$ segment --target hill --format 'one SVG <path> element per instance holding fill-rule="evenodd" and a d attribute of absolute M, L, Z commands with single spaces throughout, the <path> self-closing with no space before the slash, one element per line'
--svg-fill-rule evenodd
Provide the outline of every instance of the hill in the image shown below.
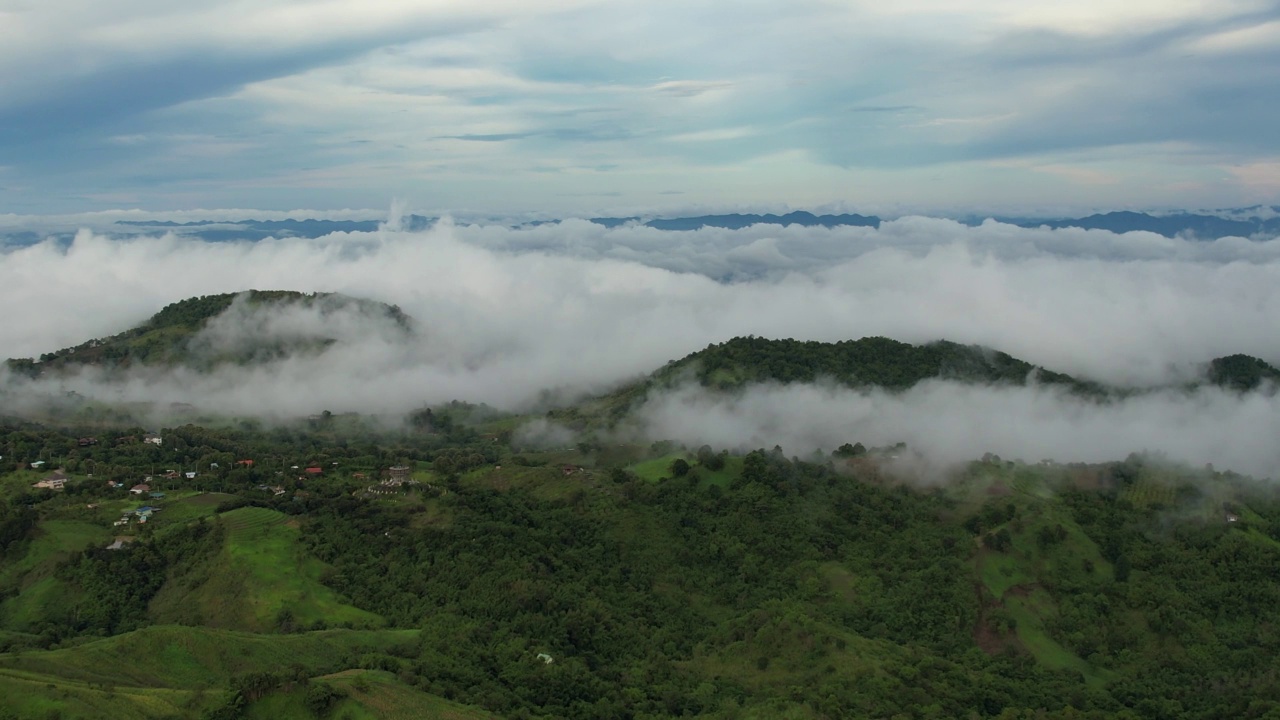
<path fill-rule="evenodd" d="M 1084 398 L 1102 401 L 1157 389 L 1118 387 L 1080 378 L 1032 364 L 995 349 L 940 340 L 916 346 L 880 336 L 831 343 L 788 339 L 777 340 L 751 336 L 734 338 L 696 351 L 612 392 L 549 412 L 549 416 L 579 429 L 616 424 L 654 392 L 692 382 L 715 392 L 731 392 L 761 383 L 800 383 L 831 382 L 853 389 L 878 389 L 899 393 L 927 380 L 944 380 L 965 383 L 1021 386 L 1033 383 L 1058 388 Z M 1238 354 L 1214 359 L 1204 367 L 1199 380 L 1167 389 L 1192 390 L 1206 383 L 1243 392 L 1262 390 L 1267 384 L 1280 382 L 1280 371 L 1259 358 Z"/>
<path fill-rule="evenodd" d="M 612 393 L 552 412 L 549 417 L 582 426 L 617 422 L 646 399 L 650 392 L 692 381 L 714 391 L 729 392 L 760 383 L 809 383 L 831 381 L 850 388 L 902 391 L 928 379 L 951 380 L 969 383 L 1022 385 L 1034 382 L 1057 386 L 1085 396 L 1103 397 L 1117 389 L 1048 370 L 993 349 L 942 340 L 917 346 L 883 337 L 870 337 L 833 343 L 787 339 L 777 340 L 754 337 L 739 337 L 704 348 L 672 362 L 639 381 L 625 385 Z"/>
<path fill-rule="evenodd" d="M 0 715 L 82 717 L 485 717 L 576 718 L 1086 717 L 1260 717 L 1280 710 L 1280 683 L 1272 668 L 1280 646 L 1280 495 L 1274 485 L 1143 455 L 1097 464 L 1022 463 L 988 456 L 941 474 L 918 475 L 910 448 L 837 451 L 800 460 L 779 449 L 735 454 L 673 445 L 576 447 L 518 454 L 498 437 L 407 428 L 355 443 L 324 428 L 168 428 L 164 448 L 121 440 L 123 428 L 82 447 L 72 430 L 0 425 L 0 456 L 47 459 L 70 476 L 63 490 L 34 489 L 40 470 L 5 468 L 0 489 Z M 142 499 L 104 481 L 147 474 L 158 452 L 164 466 L 201 468 L 195 477 L 168 478 L 147 523 L 138 516 Z M 325 471 L 314 475 L 286 471 L 311 462 Z M 388 466 L 407 466 L 396 485 Z"/>
<path fill-rule="evenodd" d="M 12 371 L 31 376 L 65 371 L 84 366 L 95 366 L 111 369 L 135 366 L 183 366 L 204 371 L 225 363 L 248 364 L 274 361 L 296 353 L 316 353 L 341 340 L 326 333 L 324 325 L 344 315 L 371 322 L 372 330 L 406 337 L 414 333 L 413 321 L 397 307 L 335 293 L 311 293 L 251 290 L 244 292 L 193 297 L 166 306 L 141 325 L 109 337 L 90 340 L 76 346 L 44 354 L 38 359 L 11 359 L 6 362 Z"/>
<path fill-rule="evenodd" d="M 1256 390 L 1265 383 L 1280 383 L 1280 370 L 1258 358 L 1241 354 L 1212 359 L 1207 372 L 1208 381 L 1221 387 L 1244 392 Z"/>
<path fill-rule="evenodd" d="M 374 657 L 389 668 L 413 649 L 417 632 L 332 630 L 290 635 L 262 635 L 194 627 L 155 626 L 62 649 L 0 654 L 0 709 L 26 717 L 106 718 L 246 717 L 251 718 L 309 718 L 318 717 L 482 719 L 494 717 L 489 713 L 436 697 L 400 682 L 391 672 L 360 669 Z"/>

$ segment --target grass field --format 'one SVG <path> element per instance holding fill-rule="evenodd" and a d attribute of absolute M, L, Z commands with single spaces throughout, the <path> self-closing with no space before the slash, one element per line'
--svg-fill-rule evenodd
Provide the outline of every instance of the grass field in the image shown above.
<path fill-rule="evenodd" d="M 656 481 L 664 477 L 672 477 L 671 464 L 677 459 L 684 459 L 693 466 L 695 459 L 688 453 L 675 453 L 637 463 L 627 468 L 643 480 Z"/>
<path fill-rule="evenodd" d="M 358 654 L 414 642 L 417 631 L 369 631 L 335 630 L 301 634 L 268 636 L 203 628 L 156 626 L 66 649 L 0 654 L 0 706 L 24 717 L 50 717 L 55 711 L 68 718 L 198 717 L 201 710 L 220 702 L 226 679 L 240 673 L 275 671 L 298 667 L 311 676 L 338 672 Z M 430 700 L 443 701 L 424 695 L 420 707 L 431 708 Z M 485 715 L 457 715 L 460 719 Z M 310 715 L 287 715 L 283 717 L 306 717 Z"/>
<path fill-rule="evenodd" d="M 21 592 L 0 602 L 0 628 L 18 631 L 34 631 L 37 626 L 68 605 L 68 586 L 53 576 L 56 565 L 71 553 L 96 545 L 106 546 L 111 540 L 109 529 L 92 523 L 70 520 L 47 520 L 41 523 L 34 537 L 25 547 L 25 552 L 19 556 L 7 558 L 0 566 L 0 587 L 17 587 Z"/>
<path fill-rule="evenodd" d="M 168 582 L 152 601 L 150 611 L 157 621 L 261 632 L 276 629 L 281 612 L 287 609 L 298 627 L 310 627 L 319 620 L 332 626 L 377 627 L 383 623 L 380 617 L 347 604 L 319 580 L 326 566 L 317 559 L 308 556 L 299 543 L 300 531 L 284 514 L 264 508 L 244 507 L 219 515 L 220 520 L 228 531 L 223 550 L 197 573 L 178 582 Z"/>
<path fill-rule="evenodd" d="M 157 504 L 163 508 L 156 518 L 166 523 L 186 522 L 203 517 L 213 517 L 219 504 L 236 498 L 238 496 L 222 493 L 172 493 L 166 501 Z"/>
<path fill-rule="evenodd" d="M 341 672 L 316 678 L 346 693 L 348 698 L 335 703 L 325 716 L 353 720 L 486 720 L 497 716 L 425 693 L 401 683 L 391 673 L 365 670 L 346 670 Z M 305 687 L 300 686 L 290 691 L 276 694 L 252 705 L 243 716 L 248 720 L 274 720 L 278 718 L 313 718 L 305 703 Z"/>

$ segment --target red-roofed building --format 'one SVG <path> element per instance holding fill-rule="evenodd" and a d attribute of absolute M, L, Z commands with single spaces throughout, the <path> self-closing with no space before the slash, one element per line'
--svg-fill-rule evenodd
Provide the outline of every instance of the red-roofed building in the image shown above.
<path fill-rule="evenodd" d="M 250 459 L 246 459 L 244 460 L 240 460 L 235 463 L 238 465 L 248 467 L 253 467 L 254 461 Z"/>
<path fill-rule="evenodd" d="M 305 468 L 305 472 L 310 475 L 317 475 L 322 474 L 323 470 L 320 466 L 313 466 Z"/>

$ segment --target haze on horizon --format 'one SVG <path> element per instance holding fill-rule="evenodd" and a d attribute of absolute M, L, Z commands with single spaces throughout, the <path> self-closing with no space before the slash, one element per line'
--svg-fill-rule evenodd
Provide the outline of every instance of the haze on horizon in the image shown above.
<path fill-rule="evenodd" d="M 624 214 L 640 209 L 829 208 L 881 213 L 1102 208 L 1205 208 L 1277 203 L 1280 192 L 1280 136 L 1273 127 L 1280 96 L 1280 1 L 1268 0 L 1023 3 L 989 0 L 958 5 L 931 0 L 776 3 L 562 0 L 541 3 L 372 0 L 159 3 L 8 0 L 0 9 L 0 213 L 43 215 L 132 208 L 160 211 L 234 207 L 273 210 L 383 207 L 396 197 L 425 212 Z"/>

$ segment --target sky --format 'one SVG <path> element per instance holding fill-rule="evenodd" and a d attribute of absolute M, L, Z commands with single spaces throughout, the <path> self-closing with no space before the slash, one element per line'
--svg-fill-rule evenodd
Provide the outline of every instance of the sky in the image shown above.
<path fill-rule="evenodd" d="M 223 208 L 292 209 L 386 208 L 394 199 L 416 211 L 573 215 L 663 211 L 805 208 L 900 213 L 980 210 L 1061 213 L 1098 208 L 1233 207 L 1280 202 L 1280 3 L 1275 0 L 1073 0 L 1057 3 L 975 0 L 728 2 L 724 0 L 546 0 L 317 1 L 0 0 L 0 213 L 53 214 L 136 208 L 159 211 Z"/>
<path fill-rule="evenodd" d="M 378 231 L 212 243 L 167 233 L 116 239 L 83 229 L 71 244 L 54 241 L 0 248 L 0 307 L 15 308 L 0 325 L 0 357 L 36 356 L 132 328 L 169 303 L 193 296 L 257 288 L 334 292 L 396 304 L 417 323 L 412 337 L 360 313 L 237 307 L 205 328 L 192 347 L 221 353 L 274 337 L 328 337 L 339 341 L 328 350 L 267 365 L 222 368 L 213 373 L 139 368 L 110 381 L 94 372 L 41 381 L 34 389 L 0 371 L 0 407 L 6 413 L 41 408 L 70 389 L 101 401 L 191 403 L 209 412 L 287 419 L 322 412 L 355 411 L 389 417 L 458 399 L 541 416 L 549 396 L 563 402 L 625 384 L 692 352 L 736 336 L 836 341 L 881 335 L 916 344 L 942 339 L 991 347 L 1055 371 L 1149 391 L 1106 403 L 1089 402 L 1046 387 L 984 387 L 932 381 L 900 394 L 852 391 L 823 384 L 755 387 L 727 396 L 690 385 L 651 397 L 622 431 L 625 437 L 740 449 L 781 445 L 792 455 L 858 441 L 870 446 L 905 442 L 939 464 L 975 459 L 990 451 L 1011 459 L 1100 462 L 1148 449 L 1193 464 L 1280 478 L 1280 392 L 1240 395 L 1212 388 L 1184 391 L 1212 358 L 1244 352 L 1280 366 L 1280 240 L 1166 238 L 1152 233 L 1018 227 L 990 221 L 977 226 L 913 215 L 871 227 L 770 226 L 674 232 L 634 225 L 609 228 L 582 220 L 522 227 L 441 223 L 422 231 L 397 230 L 393 221 Z"/>

